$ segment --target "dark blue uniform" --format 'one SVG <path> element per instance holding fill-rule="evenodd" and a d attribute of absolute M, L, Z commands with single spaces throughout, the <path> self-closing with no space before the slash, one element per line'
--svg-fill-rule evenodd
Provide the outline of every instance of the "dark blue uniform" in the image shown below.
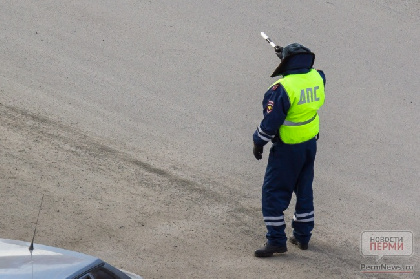
<path fill-rule="evenodd" d="M 267 230 L 266 236 L 269 244 L 276 246 L 286 246 L 286 236 L 284 232 L 286 225 L 283 213 L 288 207 L 294 191 L 297 198 L 292 226 L 294 230 L 294 236 L 300 243 L 308 243 L 314 226 L 314 213 L 312 183 L 314 176 L 314 163 L 317 147 L 315 138 L 299 144 L 285 144 L 279 138 L 279 128 L 283 123 L 290 108 L 289 98 L 281 84 L 275 84 L 265 94 L 262 104 L 264 117 L 253 136 L 254 145 L 263 146 L 269 141 L 273 142 L 270 152 L 262 189 L 262 211 Z M 314 60 L 306 55 L 297 55 L 288 60 L 287 67 L 281 75 L 309 73 Z M 318 71 L 323 79 L 325 85 L 325 76 L 322 71 Z"/>

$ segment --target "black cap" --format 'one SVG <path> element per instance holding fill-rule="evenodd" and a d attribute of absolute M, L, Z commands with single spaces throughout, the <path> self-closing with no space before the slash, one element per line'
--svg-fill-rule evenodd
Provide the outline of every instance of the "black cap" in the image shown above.
<path fill-rule="evenodd" d="M 312 59 L 310 65 L 308 65 L 308 69 L 312 67 L 315 59 L 315 54 L 310 51 L 310 49 L 298 43 L 292 43 L 283 48 L 281 52 L 277 53 L 277 56 L 281 59 L 281 63 L 279 65 L 275 70 L 271 76 L 272 77 L 274 77 L 280 75 L 285 71 L 287 70 L 291 70 L 288 66 L 288 61 L 289 61 L 291 57 L 296 56 L 294 55 L 305 54 L 310 55 Z"/>

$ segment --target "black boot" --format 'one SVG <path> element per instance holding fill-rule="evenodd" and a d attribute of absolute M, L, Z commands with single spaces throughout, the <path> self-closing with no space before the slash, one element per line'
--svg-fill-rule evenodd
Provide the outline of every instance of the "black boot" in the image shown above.
<path fill-rule="evenodd" d="M 292 237 L 289 238 L 291 239 L 289 239 L 291 243 L 298 246 L 299 248 L 299 249 L 303 250 L 307 250 L 308 248 L 308 243 L 302 243 L 297 240 L 293 235 Z"/>
<path fill-rule="evenodd" d="M 284 253 L 287 251 L 287 247 L 285 246 L 275 246 L 268 243 L 265 243 L 267 244 L 263 247 L 255 251 L 255 257 L 269 257 L 273 256 L 274 253 Z"/>

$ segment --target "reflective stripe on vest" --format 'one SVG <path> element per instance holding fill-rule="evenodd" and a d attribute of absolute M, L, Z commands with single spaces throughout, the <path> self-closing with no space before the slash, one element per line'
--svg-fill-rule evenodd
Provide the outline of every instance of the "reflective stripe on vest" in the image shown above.
<path fill-rule="evenodd" d="M 287 75 L 281 78 L 276 82 L 274 84 L 280 83 L 285 90 L 290 102 L 290 106 L 285 121 L 279 128 L 279 134 L 282 141 L 287 144 L 298 144 L 309 140 L 315 137 L 319 132 L 319 116 L 317 113 L 318 109 L 323 105 L 325 98 L 323 79 L 315 69 L 311 69 L 308 73 L 302 74 L 295 74 Z"/>
<path fill-rule="evenodd" d="M 311 122 L 316 119 L 317 114 L 315 114 L 312 118 L 306 121 L 302 122 L 298 122 L 298 123 L 286 120 L 284 121 L 283 125 L 286 126 L 300 126 L 305 125 Z"/>

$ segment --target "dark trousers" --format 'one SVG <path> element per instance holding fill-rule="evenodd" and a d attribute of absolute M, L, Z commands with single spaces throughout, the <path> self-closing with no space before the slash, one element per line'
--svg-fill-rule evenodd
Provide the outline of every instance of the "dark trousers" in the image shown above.
<path fill-rule="evenodd" d="M 298 144 L 285 144 L 281 142 L 275 142 L 271 148 L 262 189 L 262 211 L 267 230 L 266 236 L 270 244 L 281 246 L 286 245 L 285 222 L 283 213 L 288 207 L 294 191 L 297 199 L 292 224 L 294 236 L 302 243 L 308 243 L 310 239 L 312 230 L 314 226 L 314 212 L 312 184 L 314 176 L 314 164 L 317 147 L 315 138 L 306 142 Z"/>

